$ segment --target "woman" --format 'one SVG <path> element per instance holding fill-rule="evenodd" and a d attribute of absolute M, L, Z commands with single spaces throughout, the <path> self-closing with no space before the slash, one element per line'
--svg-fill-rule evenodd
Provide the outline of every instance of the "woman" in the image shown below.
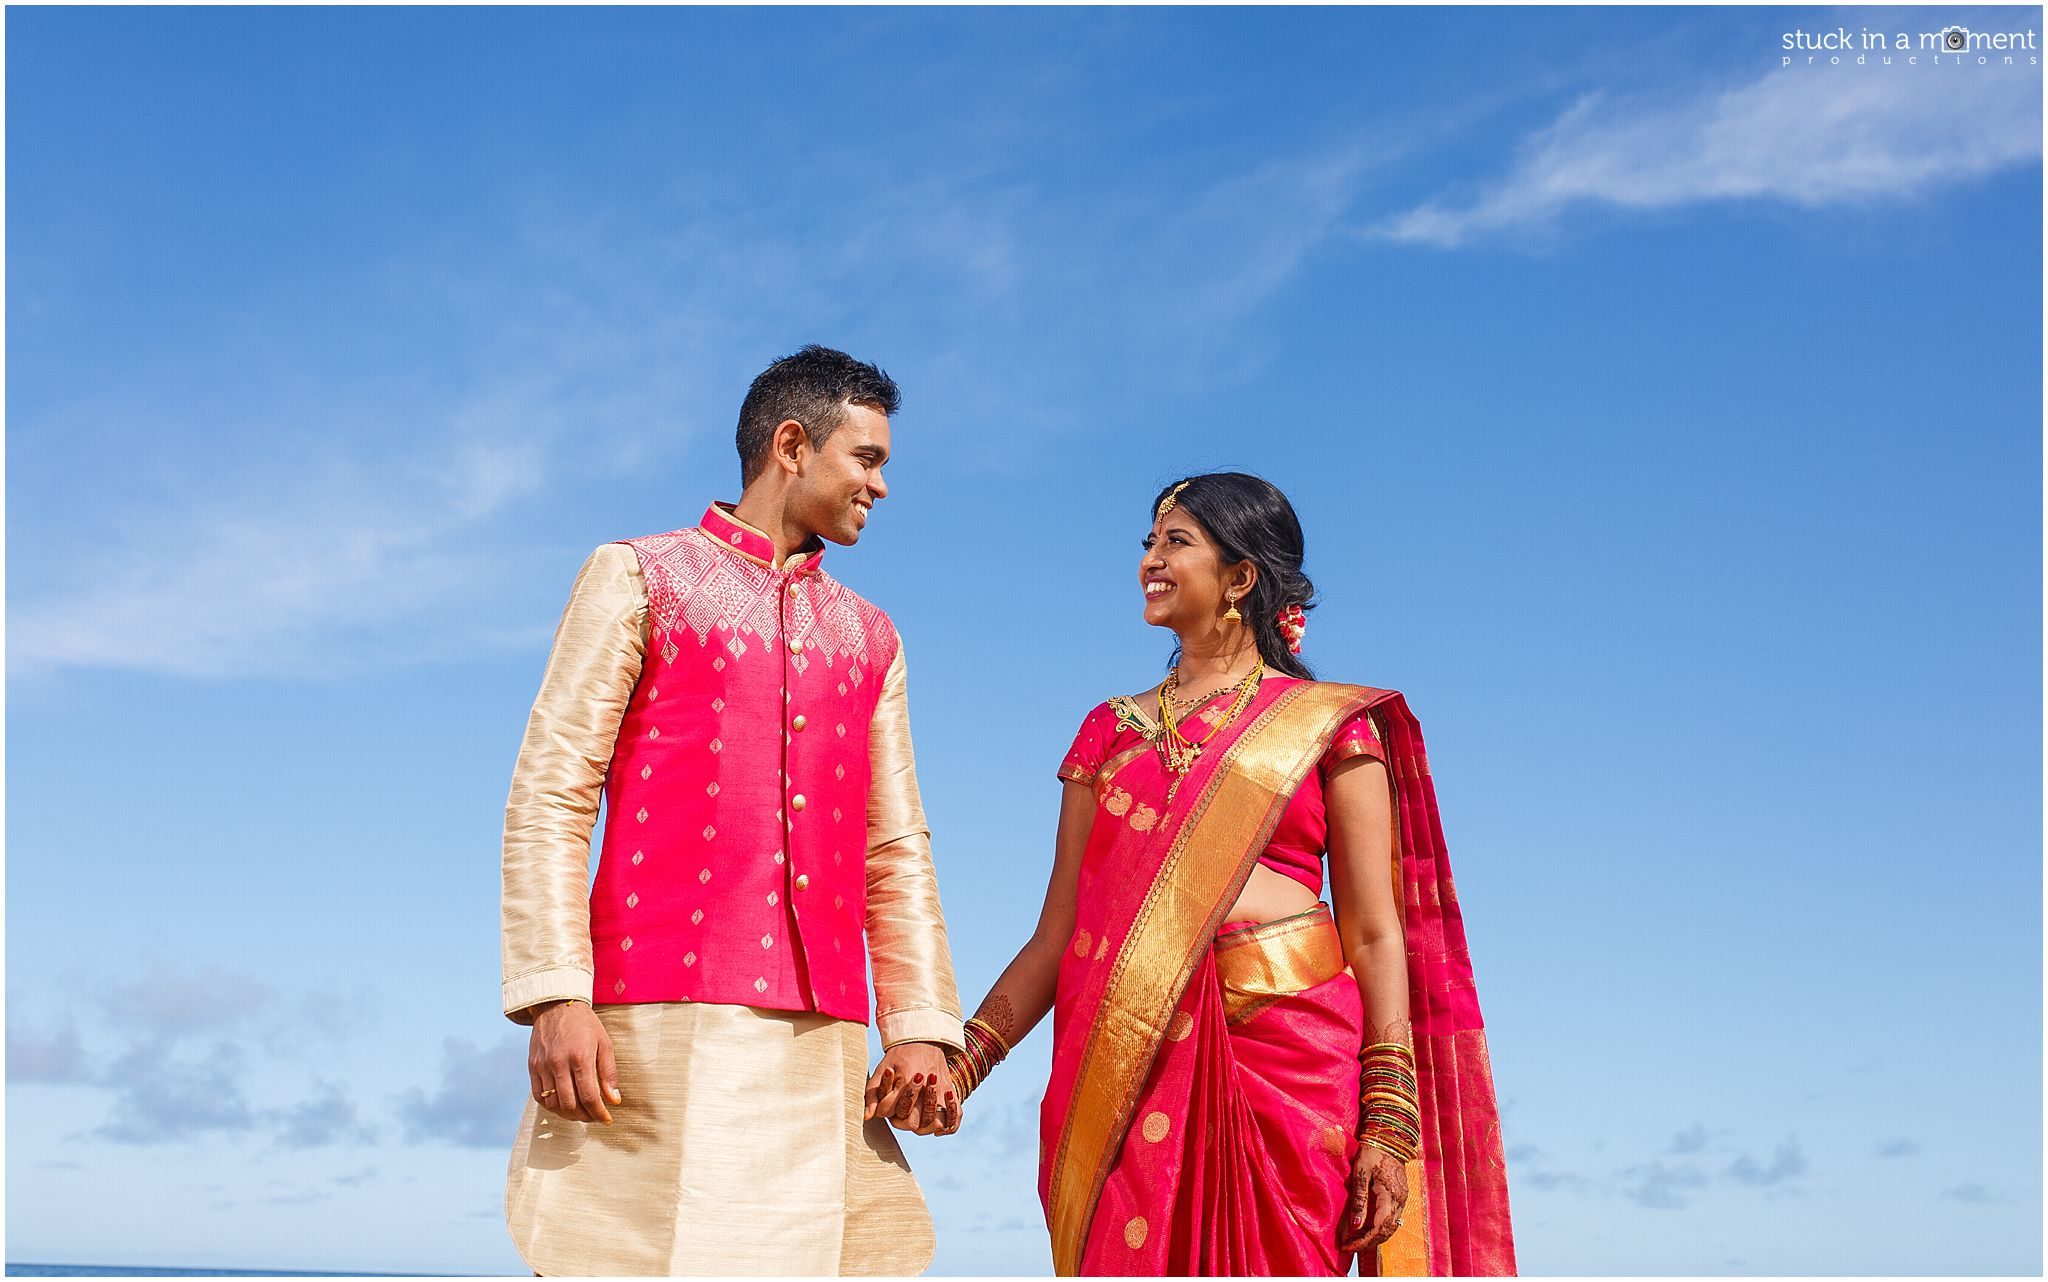
<path fill-rule="evenodd" d="M 1055 863 L 1038 927 L 969 1022 L 969 1050 L 952 1062 L 954 1086 L 967 1093 L 1052 1008 L 1054 1068 L 1042 1109 L 1040 1186 L 1059 1274 L 1344 1275 L 1361 1252 L 1361 1272 L 1505 1274 L 1514 1272 L 1501 1143 L 1479 1014 L 1418 726 L 1396 692 L 1316 682 L 1297 655 L 1313 588 L 1302 572 L 1303 534 L 1285 495 L 1253 475 L 1213 472 L 1163 490 L 1139 565 L 1145 620 L 1178 636 L 1174 665 L 1160 687 L 1099 705 L 1084 721 L 1065 763 Z M 1327 851 L 1334 915 L 1318 898 Z"/>

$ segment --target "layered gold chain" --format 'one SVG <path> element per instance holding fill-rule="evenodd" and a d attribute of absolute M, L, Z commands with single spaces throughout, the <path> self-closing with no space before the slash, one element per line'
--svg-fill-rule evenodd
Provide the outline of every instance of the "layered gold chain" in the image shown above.
<path fill-rule="evenodd" d="M 1160 689 L 1161 731 L 1158 742 L 1164 765 L 1175 776 L 1166 796 L 1170 804 L 1182 780 L 1192 768 L 1209 742 L 1240 715 L 1255 696 L 1265 666 L 1261 658 L 1247 675 L 1233 686 L 1222 687 L 1185 707 L 1190 712 L 1233 688 L 1236 692 L 1228 711 L 1222 719 L 1213 723 L 1207 734 L 1198 740 L 1189 740 L 1181 730 L 1182 717 L 1177 699 L 1180 676 L 1177 666 Z"/>

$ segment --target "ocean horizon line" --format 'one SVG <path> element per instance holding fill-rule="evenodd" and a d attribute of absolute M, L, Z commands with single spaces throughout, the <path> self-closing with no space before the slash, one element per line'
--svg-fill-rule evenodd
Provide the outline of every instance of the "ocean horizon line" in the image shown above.
<path fill-rule="evenodd" d="M 385 1272 L 322 1270 L 220 1268 L 186 1266 L 117 1266 L 113 1265 L 7 1261 L 4 1265 L 5 1276 L 86 1277 L 96 1276 L 143 1277 L 427 1277 L 497 1276 L 490 1274 L 468 1275 L 426 1271 L 416 1272 Z"/>

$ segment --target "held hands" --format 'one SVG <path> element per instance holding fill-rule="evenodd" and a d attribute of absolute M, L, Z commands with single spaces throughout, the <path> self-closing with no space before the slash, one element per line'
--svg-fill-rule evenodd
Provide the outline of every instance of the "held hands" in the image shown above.
<path fill-rule="evenodd" d="M 894 1127 L 922 1135 L 950 1134 L 959 1129 L 962 1115 L 961 1104 L 946 1065 L 943 1048 L 931 1043 L 904 1042 L 887 1050 L 867 1082 L 864 1118 L 886 1117 Z"/>
<path fill-rule="evenodd" d="M 570 1120 L 611 1124 L 612 1118 L 606 1106 L 624 1103 L 617 1086 L 617 1070 L 610 1037 L 588 1003 L 569 1000 L 546 1008 L 535 1019 L 529 1047 L 529 1072 L 533 1099 L 543 1108 Z"/>
<path fill-rule="evenodd" d="M 1387 1242 L 1401 1222 L 1408 1192 L 1404 1166 L 1399 1160 L 1369 1143 L 1361 1143 L 1354 1163 L 1349 1197 L 1340 1229 L 1340 1251 L 1347 1253 L 1362 1252 Z"/>

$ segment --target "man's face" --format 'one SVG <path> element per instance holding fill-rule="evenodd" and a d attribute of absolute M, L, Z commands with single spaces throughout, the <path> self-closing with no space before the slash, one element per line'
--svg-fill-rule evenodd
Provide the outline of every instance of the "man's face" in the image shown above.
<path fill-rule="evenodd" d="M 805 464 L 790 492 L 785 518 L 805 532 L 844 546 L 856 543 L 874 504 L 888 493 L 881 471 L 890 454 L 890 426 L 886 415 L 870 407 L 850 404 L 844 407 L 841 425 L 830 435 L 822 449 L 805 451 Z"/>

